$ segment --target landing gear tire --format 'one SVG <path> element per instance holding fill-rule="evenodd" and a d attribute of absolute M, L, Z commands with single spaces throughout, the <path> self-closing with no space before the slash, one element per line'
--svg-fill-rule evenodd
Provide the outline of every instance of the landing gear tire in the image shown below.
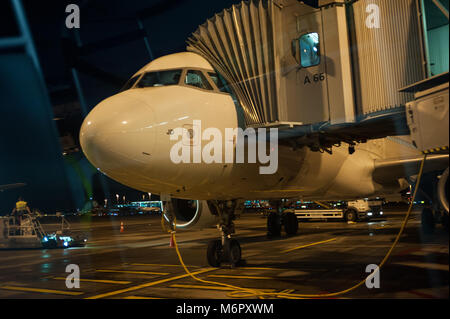
<path fill-rule="evenodd" d="M 213 267 L 220 267 L 222 262 L 229 263 L 233 268 L 241 263 L 241 248 L 239 242 L 235 239 L 227 239 L 225 244 L 223 247 L 221 240 L 214 240 L 209 242 L 207 250 L 207 256 L 208 264 Z"/>
<path fill-rule="evenodd" d="M 433 234 L 435 229 L 435 220 L 433 212 L 430 208 L 424 208 L 421 214 L 421 218 L 422 230 L 424 234 Z"/>
<path fill-rule="evenodd" d="M 231 240 L 227 240 L 227 241 L 224 248 L 224 256 L 231 265 L 233 267 L 237 265 L 241 262 L 241 249 L 240 245 L 238 241 L 234 239 L 229 239 Z"/>
<path fill-rule="evenodd" d="M 347 209 L 345 213 L 345 219 L 348 223 L 350 221 L 352 222 L 356 222 L 357 220 L 357 212 L 353 209 Z"/>
<path fill-rule="evenodd" d="M 271 212 L 268 217 L 267 220 L 267 228 L 268 234 L 266 234 L 270 237 L 275 236 L 280 236 L 281 234 L 281 219 L 279 214 L 274 212 Z"/>
<path fill-rule="evenodd" d="M 208 264 L 213 267 L 220 267 L 222 259 L 223 246 L 222 245 L 221 240 L 214 240 L 209 242 L 207 249 L 207 256 Z"/>
<path fill-rule="evenodd" d="M 296 235 L 298 231 L 298 220 L 296 215 L 294 214 L 296 213 L 285 213 L 283 217 L 283 223 L 286 234 L 290 236 Z"/>

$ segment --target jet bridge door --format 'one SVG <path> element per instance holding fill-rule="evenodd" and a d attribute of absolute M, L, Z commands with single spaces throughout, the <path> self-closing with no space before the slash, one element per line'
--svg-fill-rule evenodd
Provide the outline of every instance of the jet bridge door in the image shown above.
<path fill-rule="evenodd" d="M 306 124 L 321 122 L 329 120 L 329 107 L 327 91 L 327 74 L 326 61 L 322 23 L 322 14 L 319 10 L 311 13 L 295 16 L 296 28 L 295 26 L 296 34 L 291 43 L 292 47 L 292 52 L 297 62 L 297 70 L 287 77 L 286 86 L 287 92 L 286 92 L 288 115 L 290 121 L 297 121 Z M 295 76 L 295 80 L 291 78 Z"/>

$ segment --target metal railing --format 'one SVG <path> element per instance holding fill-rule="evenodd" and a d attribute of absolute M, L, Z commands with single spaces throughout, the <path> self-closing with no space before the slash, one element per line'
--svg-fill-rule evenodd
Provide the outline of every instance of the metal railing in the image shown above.
<path fill-rule="evenodd" d="M 18 223 L 18 218 L 15 216 L 11 216 L 6 218 L 5 227 L 6 233 L 8 238 L 15 237 L 34 237 L 43 238 L 45 235 L 44 229 L 38 219 L 28 214 L 23 214 L 19 220 L 20 223 Z"/>

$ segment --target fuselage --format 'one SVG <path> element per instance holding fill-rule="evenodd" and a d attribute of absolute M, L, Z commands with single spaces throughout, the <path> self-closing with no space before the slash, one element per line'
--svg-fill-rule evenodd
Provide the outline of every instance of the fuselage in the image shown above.
<path fill-rule="evenodd" d="M 169 194 L 174 197 L 185 199 L 268 199 L 272 198 L 345 199 L 368 197 L 384 193 L 397 192 L 406 185 L 397 181 L 388 185 L 377 184 L 372 177 L 375 160 L 389 156 L 389 151 L 376 145 L 387 141 L 371 142 L 356 148 L 356 152 L 350 156 L 347 147 L 335 147 L 332 154 L 311 151 L 306 147 L 295 150 L 279 143 L 277 150 L 277 170 L 272 174 L 261 174 L 260 168 L 269 165 L 258 161 L 241 163 L 232 155 L 233 161 L 225 160 L 231 149 L 226 146 L 233 145 L 232 151 L 236 152 L 236 139 L 227 134 L 229 129 L 245 129 L 239 106 L 231 92 L 224 88 L 217 74 L 206 60 L 193 53 L 181 53 L 155 60 L 132 77 L 129 88 L 103 101 L 92 110 L 82 125 L 80 139 L 83 150 L 90 162 L 104 174 L 123 184 L 141 191 L 159 194 Z M 173 161 L 181 147 L 190 151 L 188 162 Z M 199 151 L 203 156 L 200 161 L 193 159 Z M 211 163 L 211 152 L 217 155 Z"/>

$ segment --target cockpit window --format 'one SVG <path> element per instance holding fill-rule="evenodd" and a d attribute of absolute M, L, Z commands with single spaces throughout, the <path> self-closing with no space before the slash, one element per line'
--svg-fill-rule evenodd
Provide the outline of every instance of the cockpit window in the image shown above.
<path fill-rule="evenodd" d="M 216 73 L 212 72 L 208 72 L 209 75 L 220 91 L 226 93 L 232 94 L 231 90 L 228 83 L 227 82 L 222 76 Z"/>
<path fill-rule="evenodd" d="M 210 84 L 202 72 L 197 70 L 190 70 L 186 73 L 185 84 L 188 85 L 193 86 L 202 89 L 209 90 L 213 90 L 212 86 Z"/>
<path fill-rule="evenodd" d="M 136 81 L 139 79 L 140 75 L 138 75 L 128 80 L 125 85 L 124 85 L 120 91 L 121 92 L 125 91 L 133 87 Z"/>
<path fill-rule="evenodd" d="M 175 85 L 179 84 L 179 80 L 182 72 L 181 68 L 176 70 L 160 71 L 150 72 L 146 73 L 142 78 L 137 85 L 138 88 L 153 87 L 158 87 L 171 85 Z"/>

